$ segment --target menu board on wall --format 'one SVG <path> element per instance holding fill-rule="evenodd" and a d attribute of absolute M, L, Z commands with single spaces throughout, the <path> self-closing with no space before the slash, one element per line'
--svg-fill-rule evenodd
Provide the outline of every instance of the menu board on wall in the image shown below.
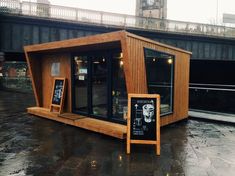
<path fill-rule="evenodd" d="M 58 62 L 54 62 L 53 64 L 52 62 L 51 69 L 51 76 L 59 76 L 60 74 L 60 63 Z"/>
<path fill-rule="evenodd" d="M 128 107 L 127 140 L 127 153 L 130 153 L 130 145 L 131 143 L 140 144 L 155 144 L 156 146 L 156 150 L 158 155 L 160 155 L 160 101 L 160 96 L 156 94 L 129 94 L 128 97 Z"/>

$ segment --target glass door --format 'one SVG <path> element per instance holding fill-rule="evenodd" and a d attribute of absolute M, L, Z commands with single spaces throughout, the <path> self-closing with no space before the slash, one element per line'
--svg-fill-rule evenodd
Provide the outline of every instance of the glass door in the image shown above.
<path fill-rule="evenodd" d="M 74 86 L 73 92 L 74 97 L 73 98 L 74 110 L 82 113 L 83 114 L 87 114 L 88 112 L 88 83 L 89 85 L 88 78 L 88 57 L 86 56 L 75 56 L 73 60 L 74 80 L 73 84 Z"/>
<path fill-rule="evenodd" d="M 106 120 L 120 122 L 125 122 L 126 115 L 127 111 L 127 95 L 126 88 L 122 54 L 119 48 L 115 50 L 105 50 L 81 53 L 74 55 L 72 61 L 73 79 L 72 88 L 73 108 L 73 112 L 78 114 L 85 115 L 89 115 L 89 117 L 101 118 Z"/>
<path fill-rule="evenodd" d="M 92 114 L 98 116 L 107 117 L 108 97 L 108 82 L 107 77 L 108 73 L 107 58 L 106 58 L 104 53 L 96 53 L 92 58 L 91 73 L 92 77 L 91 78 L 92 98 Z"/>

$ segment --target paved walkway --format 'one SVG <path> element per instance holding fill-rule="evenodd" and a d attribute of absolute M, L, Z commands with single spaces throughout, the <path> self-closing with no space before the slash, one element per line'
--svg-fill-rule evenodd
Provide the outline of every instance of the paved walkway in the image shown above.
<path fill-rule="evenodd" d="M 29 94 L 24 94 L 0 91 L 0 176 L 21 176 L 25 175 L 42 176 L 119 176 L 131 175 L 132 176 L 158 176 L 165 175 L 210 176 L 221 176 L 234 175 L 235 171 L 235 126 L 192 120 L 185 121 L 170 125 L 161 129 L 161 156 L 157 158 L 153 146 L 132 145 L 132 152 L 129 156 L 125 154 L 126 145 L 124 141 L 113 138 L 48 120 L 39 118 L 29 115 L 25 111 L 26 107 L 34 105 L 33 96 Z"/>

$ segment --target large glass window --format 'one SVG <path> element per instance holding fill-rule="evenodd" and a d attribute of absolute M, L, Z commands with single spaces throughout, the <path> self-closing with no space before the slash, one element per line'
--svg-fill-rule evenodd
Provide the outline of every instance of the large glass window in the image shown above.
<path fill-rule="evenodd" d="M 74 75 L 73 96 L 73 111 L 80 114 L 90 115 L 94 117 L 104 118 L 108 120 L 113 120 L 121 122 L 125 121 L 126 116 L 127 112 L 127 95 L 124 72 L 123 67 L 122 53 L 118 50 L 107 50 L 105 51 L 92 51 L 80 54 L 76 54 L 73 58 Z"/>
<path fill-rule="evenodd" d="M 173 96 L 174 68 L 174 56 L 169 54 L 150 49 L 144 48 L 145 54 L 145 60 L 147 79 L 148 88 L 148 92 L 151 94 L 160 94 L 161 98 L 161 105 L 160 109 L 161 111 L 161 115 L 167 114 L 172 112 L 173 110 Z"/>
<path fill-rule="evenodd" d="M 113 103 L 112 111 L 113 117 L 118 119 L 123 120 L 126 118 L 127 110 L 127 93 L 126 88 L 125 77 L 123 67 L 122 53 L 118 52 L 118 53 L 113 54 L 112 61 L 112 105 Z"/>
<path fill-rule="evenodd" d="M 92 58 L 92 70 L 91 75 L 92 85 L 92 113 L 95 115 L 107 116 L 107 104 L 108 98 L 107 100 L 108 95 L 107 90 L 107 76 L 108 72 L 107 71 L 107 60 L 104 55 L 97 55 Z"/>

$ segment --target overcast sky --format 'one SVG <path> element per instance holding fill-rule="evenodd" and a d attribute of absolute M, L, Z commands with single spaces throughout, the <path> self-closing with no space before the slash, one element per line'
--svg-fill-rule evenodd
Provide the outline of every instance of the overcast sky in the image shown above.
<path fill-rule="evenodd" d="M 167 0 L 168 5 L 167 6 L 167 18 L 174 20 L 187 21 L 205 23 L 214 24 L 216 23 L 217 5 L 218 1 L 218 21 L 221 25 L 222 21 L 222 13 L 230 13 L 235 14 L 235 0 Z M 135 15 L 135 4 L 136 0 L 48 0 L 53 4 L 82 8 L 95 10 L 126 14 Z M 36 1 L 32 0 L 30 1 Z"/>

